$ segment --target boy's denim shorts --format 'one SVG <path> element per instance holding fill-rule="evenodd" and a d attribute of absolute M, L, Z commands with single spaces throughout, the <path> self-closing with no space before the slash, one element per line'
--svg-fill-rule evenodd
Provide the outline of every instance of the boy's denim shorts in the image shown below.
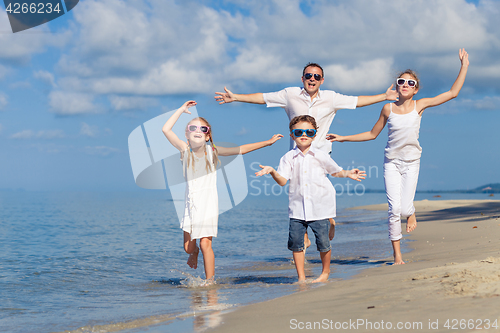
<path fill-rule="evenodd" d="M 311 221 L 307 221 L 291 218 L 290 219 L 289 230 L 288 249 L 295 252 L 299 252 L 304 250 L 304 236 L 308 226 L 312 229 L 316 239 L 317 250 L 320 252 L 327 252 L 331 250 L 331 246 L 329 238 L 329 233 L 330 223 L 328 219 Z"/>

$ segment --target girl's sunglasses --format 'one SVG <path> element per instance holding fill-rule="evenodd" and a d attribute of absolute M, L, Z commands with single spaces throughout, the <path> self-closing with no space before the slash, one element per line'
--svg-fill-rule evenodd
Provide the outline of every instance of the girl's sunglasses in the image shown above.
<path fill-rule="evenodd" d="M 295 137 L 299 137 L 303 136 L 304 131 L 306 135 L 308 137 L 314 137 L 316 134 L 317 130 L 315 129 L 293 129 L 291 132 L 291 134 Z"/>
<path fill-rule="evenodd" d="M 208 133 L 210 131 L 210 127 L 202 125 L 203 126 L 192 125 L 190 125 L 189 124 L 188 129 L 190 132 L 194 132 L 198 129 L 203 133 Z"/>
<path fill-rule="evenodd" d="M 306 73 L 305 75 L 304 73 L 304 78 L 307 80 L 311 79 L 314 75 L 314 79 L 317 81 L 320 81 L 322 78 L 322 76 L 318 74 Z"/>
<path fill-rule="evenodd" d="M 416 87 L 417 81 L 412 79 L 397 78 L 396 82 L 398 86 L 402 86 L 407 82 L 409 87 Z"/>

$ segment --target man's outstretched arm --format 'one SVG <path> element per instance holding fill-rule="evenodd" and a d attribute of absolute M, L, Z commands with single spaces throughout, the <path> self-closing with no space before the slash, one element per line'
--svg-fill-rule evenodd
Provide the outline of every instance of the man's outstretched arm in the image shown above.
<path fill-rule="evenodd" d="M 215 100 L 219 102 L 219 104 L 230 103 L 235 101 L 248 103 L 261 104 L 266 104 L 262 93 L 244 94 L 235 94 L 233 93 L 225 87 L 224 88 L 225 92 L 215 92 L 216 96 L 214 96 Z"/>

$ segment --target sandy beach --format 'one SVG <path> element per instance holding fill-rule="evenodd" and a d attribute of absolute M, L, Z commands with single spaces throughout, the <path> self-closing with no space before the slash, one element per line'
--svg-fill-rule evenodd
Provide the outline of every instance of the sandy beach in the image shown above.
<path fill-rule="evenodd" d="M 223 316 L 221 325 L 210 331 L 219 332 L 277 332 L 322 330 L 371 332 L 400 331 L 415 332 L 443 332 L 453 330 L 464 332 L 500 331 L 500 200 L 424 200 L 415 202 L 418 222 L 417 229 L 409 235 L 411 252 L 402 255 L 407 264 L 398 266 L 388 265 L 364 270 L 352 279 L 330 281 L 322 286 L 276 299 L 239 308 Z M 372 210 L 387 210 L 387 204 L 357 207 Z"/>

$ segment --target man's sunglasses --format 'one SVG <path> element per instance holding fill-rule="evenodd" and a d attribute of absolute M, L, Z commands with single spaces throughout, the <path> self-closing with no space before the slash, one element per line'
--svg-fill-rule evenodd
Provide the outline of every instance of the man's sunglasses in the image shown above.
<path fill-rule="evenodd" d="M 402 86 L 407 82 L 409 87 L 416 87 L 417 81 L 412 79 L 397 78 L 396 82 L 398 86 Z"/>
<path fill-rule="evenodd" d="M 192 125 L 190 125 L 189 124 L 188 129 L 190 132 L 194 132 L 198 129 L 203 133 L 208 133 L 210 131 L 210 127 L 202 125 L 203 126 Z"/>
<path fill-rule="evenodd" d="M 315 129 L 293 129 L 291 132 L 291 134 L 295 137 L 299 137 L 303 136 L 304 131 L 306 135 L 308 137 L 314 137 L 316 134 L 317 130 Z"/>
<path fill-rule="evenodd" d="M 314 79 L 317 81 L 320 81 L 322 78 L 322 76 L 318 74 L 306 73 L 305 75 L 304 73 L 304 78 L 307 80 L 311 79 L 314 75 Z"/>

